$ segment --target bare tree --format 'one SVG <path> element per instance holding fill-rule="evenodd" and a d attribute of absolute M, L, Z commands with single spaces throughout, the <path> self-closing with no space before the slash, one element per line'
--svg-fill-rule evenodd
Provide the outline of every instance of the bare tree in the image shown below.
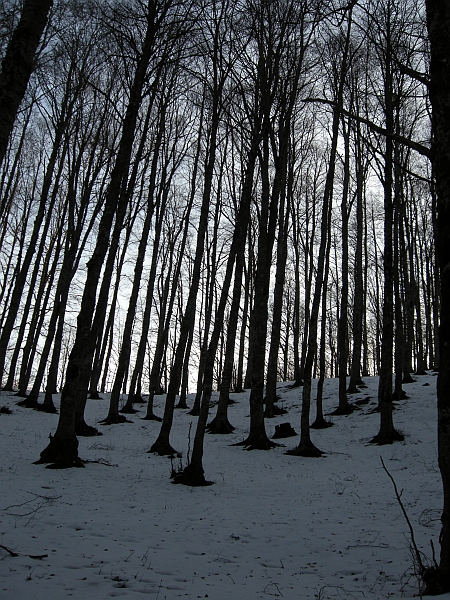
<path fill-rule="evenodd" d="M 50 10 L 53 4 L 53 0 L 25 0 L 19 22 L 9 42 L 0 72 L 0 166 L 3 161 L 6 152 L 8 140 L 12 131 L 17 112 L 24 97 L 31 74 L 35 66 L 35 59 L 38 46 L 45 28 Z"/>
<path fill-rule="evenodd" d="M 438 402 L 438 447 L 439 465 L 443 482 L 444 502 L 442 517 L 442 528 L 440 538 L 441 549 L 439 566 L 427 582 L 427 593 L 438 594 L 450 591 L 450 423 L 449 415 L 450 407 L 450 270 L 446 268 L 450 261 L 450 169 L 448 168 L 450 152 L 450 47 L 448 43 L 450 36 L 450 6 L 447 0 L 426 0 L 427 20 L 431 54 L 430 75 L 430 97 L 432 105 L 433 131 L 433 168 L 436 188 L 437 212 L 436 246 L 441 273 L 440 299 L 441 303 L 441 317 L 439 331 L 440 357 L 437 388 Z"/>

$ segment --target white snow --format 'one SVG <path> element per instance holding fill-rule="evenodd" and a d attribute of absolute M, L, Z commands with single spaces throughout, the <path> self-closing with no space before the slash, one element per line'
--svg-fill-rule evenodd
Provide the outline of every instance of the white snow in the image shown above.
<path fill-rule="evenodd" d="M 409 530 L 380 457 L 396 481 L 421 550 L 431 558 L 431 539 L 438 556 L 442 488 L 437 463 L 436 432 L 436 376 L 430 373 L 403 387 L 411 399 L 398 402 L 394 417 L 396 426 L 405 434 L 405 442 L 379 447 L 367 443 L 379 430 L 379 414 L 371 412 L 376 406 L 377 378 L 366 378 L 368 388 L 351 397 L 351 402 L 371 396 L 371 402 L 347 417 L 326 417 L 334 422 L 334 428 L 311 432 L 314 443 L 327 454 L 322 459 L 287 456 L 284 452 L 298 443 L 299 436 L 278 440 L 286 445 L 269 451 L 248 451 L 230 445 L 246 438 L 249 421 L 248 393 L 231 395 L 238 403 L 229 407 L 230 422 L 238 429 L 230 436 L 206 435 L 204 466 L 207 478 L 215 482 L 211 487 L 193 488 L 170 483 L 171 460 L 147 453 L 159 430 L 159 423 L 143 421 L 144 408 L 126 424 L 99 427 L 104 436 L 80 439 L 79 456 L 87 461 L 85 469 L 51 470 L 33 463 L 47 444 L 49 433 L 54 433 L 58 417 L 15 406 L 17 398 L 2 392 L 0 406 L 9 406 L 14 414 L 0 414 L 0 545 L 0 599 L 8 600 L 140 598 L 146 595 L 158 600 L 209 598 L 213 600 L 249 600 L 279 598 L 299 600 L 411 598 L 419 593 L 411 556 Z M 279 384 L 280 402 L 290 413 L 265 422 L 270 437 L 276 424 L 288 421 L 299 433 L 301 390 Z M 194 438 L 196 419 L 177 409 L 170 443 L 186 458 L 190 423 Z M 88 401 L 86 421 L 93 425 L 107 416 L 108 399 Z M 324 391 L 325 413 L 337 407 L 337 380 L 326 380 Z M 154 412 L 162 414 L 164 396 L 158 396 Z"/>

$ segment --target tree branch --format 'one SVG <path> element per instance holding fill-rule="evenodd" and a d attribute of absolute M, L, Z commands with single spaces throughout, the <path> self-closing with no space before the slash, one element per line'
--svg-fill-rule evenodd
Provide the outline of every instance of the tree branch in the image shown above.
<path fill-rule="evenodd" d="M 386 137 L 388 137 L 406 146 L 431 160 L 432 158 L 432 152 L 430 148 L 422 144 L 395 133 L 389 133 L 386 129 L 359 115 L 356 115 L 345 109 L 341 108 L 342 114 L 349 118 L 366 125 L 372 130 Z M 310 97 L 303 99 L 303 102 L 313 102 L 327 105 L 333 107 L 333 108 L 337 106 L 336 102 L 322 98 L 315 98 Z"/>

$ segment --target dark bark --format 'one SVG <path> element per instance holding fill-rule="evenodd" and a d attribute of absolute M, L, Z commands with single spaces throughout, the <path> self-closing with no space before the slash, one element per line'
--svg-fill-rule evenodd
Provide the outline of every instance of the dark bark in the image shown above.
<path fill-rule="evenodd" d="M 361 362 L 363 335 L 364 295 L 363 266 L 364 206 L 364 173 L 360 126 L 357 123 L 355 138 L 356 166 L 356 241 L 354 271 L 354 291 L 353 314 L 353 344 L 350 377 L 347 393 L 356 393 L 358 390 L 357 386 L 363 384 L 361 377 Z"/>
<path fill-rule="evenodd" d="M 341 209 L 342 235 L 341 285 L 341 296 L 340 313 L 338 325 L 338 355 L 339 383 L 338 387 L 339 401 L 339 405 L 333 414 L 340 415 L 345 415 L 351 413 L 352 409 L 348 401 L 347 390 L 347 375 L 349 351 L 348 328 L 349 262 L 348 235 L 349 209 L 348 197 L 349 193 L 350 167 L 350 137 L 344 119 L 342 119 L 343 134 L 345 142 L 344 174 Z M 349 24 L 347 35 L 350 36 L 350 22 Z"/>
<path fill-rule="evenodd" d="M 211 112 L 211 127 L 209 133 L 208 148 L 205 163 L 204 183 L 200 216 L 197 232 L 197 237 L 193 269 L 189 292 L 184 315 L 181 322 L 179 337 L 171 370 L 162 424 L 158 438 L 150 448 L 150 452 L 162 455 L 171 455 L 175 452 L 169 441 L 173 418 L 176 396 L 180 388 L 185 351 L 189 333 L 195 322 L 196 302 L 200 281 L 206 234 L 209 218 L 209 211 L 212 194 L 212 185 L 217 149 L 217 138 L 220 120 L 221 106 L 221 92 L 225 82 L 223 78 L 219 81 L 217 72 L 215 72 L 214 85 Z M 215 51 L 218 51 L 216 39 Z"/>
<path fill-rule="evenodd" d="M 2 63 L 0 74 L 0 165 L 2 164 L 6 151 L 9 137 L 12 131 L 17 112 L 24 97 L 31 74 L 35 66 L 35 58 L 39 43 L 47 23 L 49 11 L 53 4 L 53 0 L 25 0 L 19 22 L 12 36 Z"/>
<path fill-rule="evenodd" d="M 384 279 L 384 291 L 382 315 L 382 333 L 380 375 L 378 391 L 378 395 L 380 414 L 380 427 L 379 432 L 370 442 L 381 445 L 388 444 L 405 439 L 403 435 L 396 431 L 393 422 L 393 408 L 392 404 L 393 380 L 394 301 L 393 242 L 394 207 L 393 194 L 393 166 L 394 162 L 393 145 L 394 117 L 392 69 L 391 12 L 392 7 L 388 5 L 387 10 L 385 27 L 386 29 L 384 55 L 384 66 L 385 70 L 384 93 L 386 128 L 388 134 L 385 141 L 384 166 L 384 251 L 383 255 Z"/>
<path fill-rule="evenodd" d="M 450 267 L 450 98 L 450 46 L 448 42 L 450 38 L 450 3 L 446 0 L 426 0 L 427 22 L 431 53 L 430 76 L 431 76 L 430 95 L 432 106 L 433 143 L 433 167 L 437 198 L 436 247 L 441 277 L 440 295 L 441 317 L 439 332 L 439 372 L 437 385 L 438 407 L 438 450 L 439 466 L 443 482 L 444 501 L 440 542 L 441 548 L 439 565 L 432 580 L 427 581 L 427 592 L 436 594 L 450 591 Z"/>
<path fill-rule="evenodd" d="M 278 356 L 280 344 L 282 321 L 283 297 L 287 256 L 287 235 L 289 212 L 289 204 L 285 214 L 285 195 L 284 190 L 281 194 L 281 198 L 279 210 L 279 225 L 277 247 L 277 257 L 274 296 L 272 314 L 272 328 L 266 381 L 265 412 L 265 418 L 272 418 L 275 416 L 274 405 L 277 399 L 276 388 L 278 369 Z M 292 181 L 288 189 L 292 191 Z"/>
<path fill-rule="evenodd" d="M 56 432 L 49 445 L 41 454 L 41 461 L 63 466 L 75 464 L 79 460 L 77 452 L 78 445 L 76 439 L 76 419 L 80 420 L 80 411 L 79 404 L 86 400 L 92 363 L 92 357 L 97 337 L 96 331 L 92 331 L 92 316 L 94 312 L 99 279 L 110 241 L 110 235 L 114 217 L 124 211 L 128 197 L 122 193 L 124 182 L 128 173 L 139 109 L 147 71 L 153 49 L 156 31 L 155 19 L 156 13 L 154 2 L 150 0 L 148 7 L 147 28 L 141 54 L 139 58 L 130 92 L 129 101 L 123 123 L 121 139 L 101 219 L 99 225 L 96 243 L 93 254 L 88 263 L 84 290 L 77 322 L 76 338 L 69 358 L 64 386 L 62 391 L 59 421 Z"/>
<path fill-rule="evenodd" d="M 56 194 L 49 194 L 55 173 L 58 158 L 60 154 L 63 137 L 67 127 L 67 123 L 73 108 L 73 99 L 69 99 L 68 90 L 64 98 L 55 132 L 55 137 L 51 154 L 47 166 L 42 186 L 38 208 L 28 246 L 22 263 L 15 278 L 14 287 L 10 299 L 7 316 L 4 322 L 0 339 L 0 377 L 3 377 L 7 348 L 16 318 L 27 276 L 36 249 L 42 247 L 37 243 L 41 232 L 41 228 L 45 216 L 54 204 L 56 200 Z M 63 143 L 63 154 L 67 149 L 67 145 Z"/>
<path fill-rule="evenodd" d="M 154 146 L 148 197 L 146 201 L 146 212 L 139 244 L 131 292 L 122 335 L 122 344 L 119 355 L 118 366 L 114 380 L 110 398 L 109 412 L 104 422 L 110 424 L 124 422 L 119 413 L 119 404 L 120 394 L 125 374 L 128 369 L 130 360 L 132 331 L 135 318 L 138 298 L 141 285 L 141 280 L 151 224 L 155 208 L 155 197 L 157 169 L 162 139 L 162 126 L 165 116 L 164 106 L 161 110 L 159 126 Z M 147 114 L 141 146 L 141 154 L 143 150 L 143 142 L 147 137 L 151 113 L 150 108 Z M 162 214 L 165 208 L 161 207 Z"/>

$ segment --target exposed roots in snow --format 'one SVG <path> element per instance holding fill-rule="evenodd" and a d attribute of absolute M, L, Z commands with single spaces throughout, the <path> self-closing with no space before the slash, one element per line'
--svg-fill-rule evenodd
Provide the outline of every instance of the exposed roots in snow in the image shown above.
<path fill-rule="evenodd" d="M 104 435 L 102 433 L 98 431 L 95 427 L 87 425 L 84 420 L 82 420 L 76 425 L 76 429 L 75 432 L 77 436 L 84 437 L 92 437 Z"/>
<path fill-rule="evenodd" d="M 286 455 L 316 458 L 322 457 L 325 454 L 320 450 L 310 441 L 305 442 L 300 440 L 300 444 L 296 448 L 289 450 L 285 452 Z"/>
<path fill-rule="evenodd" d="M 162 418 L 157 416 L 152 412 L 150 415 L 145 415 L 147 416 L 143 417 L 143 420 L 148 420 L 153 421 L 162 422 Z"/>
<path fill-rule="evenodd" d="M 288 412 L 286 409 L 282 408 L 275 404 L 274 404 L 270 406 L 270 407 L 266 405 L 264 416 L 266 418 L 273 418 L 280 415 L 287 414 Z"/>
<path fill-rule="evenodd" d="M 176 456 L 181 457 L 181 454 L 176 451 L 169 443 L 158 438 L 155 442 L 151 447 L 148 453 L 155 453 L 161 456 L 167 456 L 172 457 Z"/>
<path fill-rule="evenodd" d="M 325 420 L 326 419 L 322 416 L 323 417 L 317 417 L 315 421 L 310 425 L 311 428 L 316 429 L 324 429 L 332 427 L 334 424 L 333 422 Z"/>
<path fill-rule="evenodd" d="M 101 424 L 106 425 L 111 425 L 125 423 L 129 423 L 133 422 L 128 420 L 125 416 L 117 414 L 112 414 L 105 417 L 107 418 L 102 421 L 101 420 Z"/>
<path fill-rule="evenodd" d="M 269 450 L 279 446 L 280 445 L 272 441 L 265 435 L 254 435 L 250 434 L 249 437 L 242 441 L 231 445 L 234 446 L 242 446 L 246 450 Z"/>
<path fill-rule="evenodd" d="M 349 415 L 353 413 L 355 409 L 353 405 L 349 403 L 347 403 L 345 407 L 342 408 L 338 407 L 331 413 L 330 414 L 334 416 L 345 416 Z"/>
<path fill-rule="evenodd" d="M 55 436 L 50 436 L 50 444 L 40 453 L 40 459 L 33 464 L 48 464 L 47 468 L 63 469 L 76 467 L 77 468 L 84 467 L 84 463 L 78 456 L 78 441 L 76 437 L 69 440 L 63 440 Z"/>
<path fill-rule="evenodd" d="M 218 420 L 217 416 L 207 425 L 206 430 L 207 432 L 213 434 L 229 434 L 234 432 L 235 427 L 231 425 L 227 418 L 224 422 L 223 420 Z"/>
<path fill-rule="evenodd" d="M 29 395 L 24 398 L 24 400 L 17 402 L 17 406 L 23 407 L 26 408 L 37 409 L 39 405 L 38 404 L 38 397 L 35 395 Z"/>
<path fill-rule="evenodd" d="M 135 409 L 134 409 L 131 403 L 130 405 L 125 404 L 119 412 L 125 414 L 135 414 L 139 411 Z"/>
<path fill-rule="evenodd" d="M 369 443 L 379 445 L 386 445 L 391 444 L 397 441 L 404 441 L 404 435 L 393 428 L 388 432 L 379 432 L 375 437 L 371 439 Z"/>
<path fill-rule="evenodd" d="M 205 480 L 204 471 L 202 467 L 196 465 L 190 464 L 180 471 L 176 471 L 172 470 L 172 474 L 171 476 L 174 484 L 180 484 L 194 487 L 209 486 L 215 482 Z"/>

